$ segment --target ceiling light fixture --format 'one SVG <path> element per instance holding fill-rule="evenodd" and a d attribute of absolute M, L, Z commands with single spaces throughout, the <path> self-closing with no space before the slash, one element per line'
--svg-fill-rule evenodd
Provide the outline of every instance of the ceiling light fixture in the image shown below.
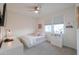
<path fill-rule="evenodd" d="M 35 11 L 33 12 L 38 13 L 40 9 L 40 8 L 36 6 L 35 9 Z"/>
<path fill-rule="evenodd" d="M 39 11 L 37 10 L 33 11 L 37 14 Z"/>

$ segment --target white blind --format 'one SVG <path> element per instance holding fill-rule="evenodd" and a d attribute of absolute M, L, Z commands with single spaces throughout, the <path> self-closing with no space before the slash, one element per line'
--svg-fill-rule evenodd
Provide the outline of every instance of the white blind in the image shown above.
<path fill-rule="evenodd" d="M 63 24 L 64 22 L 64 17 L 62 16 L 57 16 L 53 18 L 52 23 L 55 24 Z"/>

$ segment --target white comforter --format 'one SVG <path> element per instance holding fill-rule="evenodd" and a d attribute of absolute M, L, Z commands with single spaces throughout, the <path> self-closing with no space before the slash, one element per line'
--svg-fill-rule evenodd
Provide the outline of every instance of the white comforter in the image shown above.
<path fill-rule="evenodd" d="M 41 42 L 45 41 L 45 36 L 39 36 L 27 35 L 23 35 L 25 36 L 21 36 L 20 38 L 22 41 L 24 45 L 25 46 L 29 48 L 38 44 L 43 43 Z"/>

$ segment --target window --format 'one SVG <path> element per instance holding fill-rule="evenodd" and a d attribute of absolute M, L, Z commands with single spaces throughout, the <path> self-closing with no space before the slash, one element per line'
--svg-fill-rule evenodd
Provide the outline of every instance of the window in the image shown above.
<path fill-rule="evenodd" d="M 54 25 L 53 29 L 54 27 L 54 33 L 57 34 L 61 34 L 62 33 L 63 35 L 64 31 L 64 24 L 58 24 Z"/>
<path fill-rule="evenodd" d="M 64 34 L 64 24 L 55 24 L 53 25 L 45 25 L 45 32 L 50 32 L 56 34 Z"/>
<path fill-rule="evenodd" d="M 45 25 L 45 32 L 52 32 L 52 25 Z"/>

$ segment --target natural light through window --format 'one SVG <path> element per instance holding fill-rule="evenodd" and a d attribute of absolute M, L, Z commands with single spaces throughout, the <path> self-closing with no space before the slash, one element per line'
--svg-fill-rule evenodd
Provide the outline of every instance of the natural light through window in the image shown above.
<path fill-rule="evenodd" d="M 53 29 L 54 27 L 54 33 L 57 34 L 63 34 L 64 32 L 64 24 L 58 24 L 54 25 Z"/>
<path fill-rule="evenodd" d="M 52 25 L 45 25 L 45 32 L 52 32 Z"/>

